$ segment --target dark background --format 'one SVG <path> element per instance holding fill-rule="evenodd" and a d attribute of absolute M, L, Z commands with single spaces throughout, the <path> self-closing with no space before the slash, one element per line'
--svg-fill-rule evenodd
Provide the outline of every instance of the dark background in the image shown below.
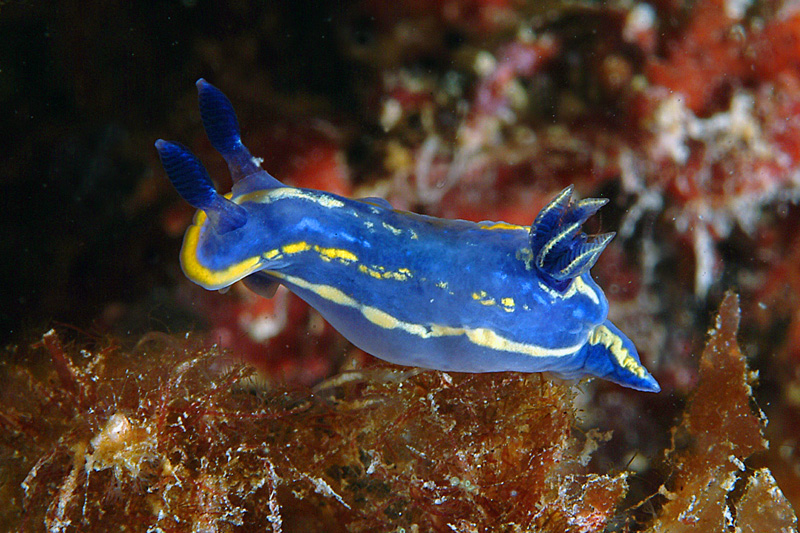
<path fill-rule="evenodd" d="M 169 188 L 151 178 L 161 174 L 152 144 L 157 139 L 195 133 L 198 117 L 192 101 L 195 80 L 203 76 L 216 84 L 222 76 L 250 81 L 279 114 L 290 97 L 324 109 L 353 109 L 357 102 L 349 82 L 354 64 L 341 55 L 342 40 L 359 39 L 359 23 L 350 20 L 352 6 L 345 2 L 197 2 L 110 2 L 10 3 L 0 7 L 0 123 L 5 133 L 0 148 L 3 165 L 0 316 L 0 334 L 4 342 L 54 322 L 85 328 L 115 305 L 142 304 L 147 310 L 138 329 L 159 328 L 160 290 L 174 282 L 178 240 L 164 234 L 161 215 L 165 206 L 176 199 Z"/>

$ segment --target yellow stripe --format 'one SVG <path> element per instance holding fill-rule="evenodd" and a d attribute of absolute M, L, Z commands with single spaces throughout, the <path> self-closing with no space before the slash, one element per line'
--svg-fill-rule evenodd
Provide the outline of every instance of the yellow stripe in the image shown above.
<path fill-rule="evenodd" d="M 321 284 L 315 284 L 301 278 L 274 271 L 266 271 L 271 275 L 284 280 L 298 287 L 309 291 L 333 303 L 359 310 L 368 321 L 377 326 L 389 330 L 398 329 L 410 334 L 424 339 L 463 335 L 475 345 L 495 350 L 511 352 L 534 357 L 561 357 L 570 355 L 582 348 L 584 342 L 563 348 L 548 348 L 536 345 L 517 342 L 499 335 L 495 331 L 488 328 L 468 328 L 445 326 L 433 324 L 427 325 L 411 323 L 403 321 L 378 308 L 362 304 L 340 290 L 332 286 Z"/>
<path fill-rule="evenodd" d="M 286 245 L 281 248 L 282 252 L 288 254 L 292 254 L 310 250 L 312 247 L 305 242 L 297 242 L 290 244 Z"/>
<path fill-rule="evenodd" d="M 610 330 L 605 325 L 599 325 L 590 333 L 589 342 L 592 345 L 602 344 L 613 355 L 619 365 L 642 379 L 646 374 L 646 370 L 631 356 L 629 351 L 624 347 L 622 339 Z"/>
<path fill-rule="evenodd" d="M 485 306 L 490 306 L 497 305 L 497 301 L 495 298 L 489 297 L 485 290 L 472 293 L 473 300 L 479 301 L 479 303 Z M 514 298 L 506 297 L 501 299 L 501 305 L 503 310 L 509 313 L 515 311 L 515 303 Z"/>
<path fill-rule="evenodd" d="M 384 267 L 370 268 L 362 264 L 357 267 L 359 271 L 372 277 L 378 279 L 393 279 L 399 281 L 405 281 L 412 276 L 410 270 L 401 267 L 397 272 L 390 271 L 386 271 Z"/>
<path fill-rule="evenodd" d="M 325 248 L 315 245 L 314 250 L 318 252 L 322 256 L 346 262 L 353 262 L 358 261 L 358 257 L 349 250 L 337 248 Z"/>
<path fill-rule="evenodd" d="M 222 270 L 212 270 L 200 264 L 197 260 L 197 249 L 201 227 L 207 218 L 203 211 L 198 211 L 194 224 L 187 229 L 181 252 L 181 263 L 186 276 L 196 283 L 208 289 L 217 289 L 225 287 L 255 271 L 261 267 L 261 260 L 259 256 L 251 257 L 230 266 Z"/>
<path fill-rule="evenodd" d="M 481 229 L 488 230 L 521 230 L 528 231 L 529 227 L 517 225 L 504 222 L 495 222 L 493 223 L 479 223 L 478 225 Z"/>
<path fill-rule="evenodd" d="M 284 254 L 289 255 L 313 250 L 317 252 L 323 260 L 328 261 L 332 259 L 336 259 L 343 263 L 347 264 L 358 261 L 358 257 L 352 252 L 346 249 L 338 248 L 328 248 L 317 245 L 311 245 L 304 241 L 298 241 L 298 242 L 287 244 L 278 249 L 269 250 L 261 255 L 266 259 L 276 259 Z"/>
<path fill-rule="evenodd" d="M 282 246 L 280 250 L 276 249 L 270 250 L 262 254 L 262 257 L 270 260 L 279 258 L 284 254 L 289 255 L 313 250 L 320 254 L 320 258 L 325 261 L 329 261 L 335 259 L 346 265 L 359 261 L 359 257 L 347 249 L 337 248 L 327 248 L 316 245 L 311 245 L 304 241 L 299 241 Z M 366 274 L 376 279 L 393 279 L 399 281 L 405 281 L 413 276 L 411 272 L 408 268 L 400 268 L 396 271 L 389 271 L 381 266 L 369 267 L 360 263 L 358 267 L 359 272 Z"/>

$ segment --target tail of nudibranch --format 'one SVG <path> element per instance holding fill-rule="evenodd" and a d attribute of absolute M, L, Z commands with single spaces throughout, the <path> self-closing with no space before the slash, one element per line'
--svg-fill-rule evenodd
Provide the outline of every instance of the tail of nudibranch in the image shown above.
<path fill-rule="evenodd" d="M 661 388 L 656 380 L 641 363 L 636 349 L 631 340 L 626 336 L 610 321 L 606 320 L 603 324 L 598 325 L 591 331 L 587 342 L 582 349 L 585 363 L 584 372 L 627 387 L 646 392 L 660 392 Z"/>
<path fill-rule="evenodd" d="M 607 203 L 608 199 L 586 199 L 575 202 L 572 201 L 573 186 L 569 186 L 558 194 L 538 215 L 531 227 L 530 243 L 535 265 L 540 272 L 556 286 L 563 284 L 589 271 L 616 233 L 602 234 L 590 239 L 581 230 L 582 224 Z"/>
<path fill-rule="evenodd" d="M 259 163 L 242 143 L 238 121 L 231 102 L 221 91 L 201 78 L 197 83 L 200 111 L 205 131 L 212 145 L 226 159 L 234 184 L 247 179 L 246 190 L 273 189 L 284 185 L 260 168 Z M 178 144 L 159 139 L 155 145 L 168 177 L 180 195 L 190 204 L 206 213 L 213 229 L 219 233 L 225 233 L 237 229 L 247 222 L 246 210 L 218 193 L 202 163 L 186 148 Z"/>

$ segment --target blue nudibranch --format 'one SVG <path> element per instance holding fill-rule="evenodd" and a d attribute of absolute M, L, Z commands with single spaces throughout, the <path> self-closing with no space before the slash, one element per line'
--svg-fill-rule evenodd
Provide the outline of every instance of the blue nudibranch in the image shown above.
<path fill-rule="evenodd" d="M 235 185 L 228 196 L 218 194 L 202 164 L 191 152 L 177 144 L 159 140 L 155 144 L 166 172 L 181 196 L 199 211 L 185 236 L 180 260 L 187 278 L 208 289 L 221 289 L 243 279 L 249 288 L 269 298 L 280 283 L 306 301 L 353 344 L 380 358 L 398 364 L 458 372 L 551 372 L 566 379 L 594 375 L 642 391 L 658 392 L 661 387 L 641 363 L 633 343 L 607 319 L 608 301 L 588 272 L 614 235 L 610 232 L 590 239 L 580 230 L 583 223 L 607 202 L 603 199 L 572 200 L 573 187 L 566 188 L 540 212 L 530 228 L 503 223 L 447 220 L 396 210 L 381 198 L 349 199 L 321 191 L 287 187 L 263 170 L 241 141 L 238 123 L 231 102 L 217 89 L 201 78 L 197 83 L 202 123 L 213 146 L 227 161 Z"/>

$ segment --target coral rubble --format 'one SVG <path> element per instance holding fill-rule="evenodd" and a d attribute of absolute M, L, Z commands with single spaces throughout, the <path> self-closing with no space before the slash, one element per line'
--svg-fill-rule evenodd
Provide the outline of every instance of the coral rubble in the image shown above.
<path fill-rule="evenodd" d="M 748 467 L 750 456 L 767 448 L 762 432 L 765 418 L 751 407 L 753 373 L 748 370 L 735 339 L 739 321 L 738 298 L 727 295 L 701 362 L 701 379 L 665 457 L 663 486 L 638 507 L 620 508 L 628 490 L 628 472 L 590 471 L 591 453 L 610 437 L 594 430 L 578 439 L 571 386 L 537 374 L 452 374 L 384 365 L 355 369 L 325 380 L 312 390 L 276 388 L 255 392 L 247 387 L 248 369 L 220 364 L 220 353 L 195 342 L 153 333 L 129 351 L 112 346 L 80 351 L 64 346 L 52 330 L 33 347 L 9 350 L 2 366 L 0 483 L 7 506 L 0 514 L 0 525 L 11 531 L 105 531 L 110 520 L 132 531 L 397 531 L 486 531 L 591 532 L 611 527 L 653 531 L 724 531 L 731 526 L 755 532 L 759 524 L 790 531 L 797 520 L 768 469 Z M 643 512 L 644 508 L 656 509 L 656 517 Z"/>
<path fill-rule="evenodd" d="M 34 531 L 103 531 L 110 520 L 124 522 L 131 531 L 221 531 L 267 529 L 274 531 L 479 530 L 490 524 L 498 531 L 594 531 L 608 523 L 627 487 L 625 473 L 591 474 L 581 464 L 582 447 L 571 434 L 574 418 L 570 388 L 535 374 L 452 375 L 386 366 L 350 371 L 322 383 L 313 392 L 276 389 L 255 394 L 239 386 L 249 371 L 220 369 L 219 354 L 194 343 L 154 334 L 129 353 L 112 347 L 74 354 L 63 347 L 52 331 L 35 349 L 18 351 L 3 367 L 2 483 L 11 506 L 2 513 L 4 526 Z M 56 364 L 41 364 L 43 347 Z"/>

